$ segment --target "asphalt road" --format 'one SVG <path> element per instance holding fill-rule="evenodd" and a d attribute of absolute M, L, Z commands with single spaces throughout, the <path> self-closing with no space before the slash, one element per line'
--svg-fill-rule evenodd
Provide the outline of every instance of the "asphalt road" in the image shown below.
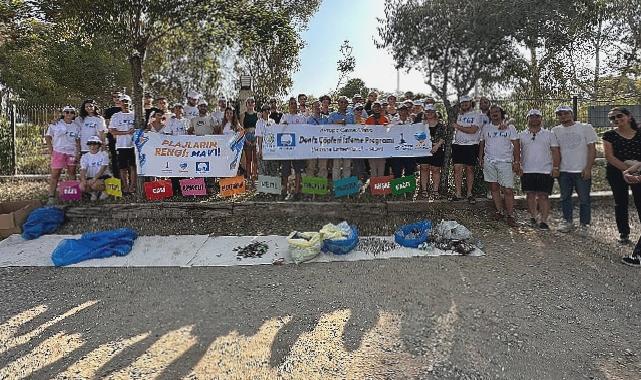
<path fill-rule="evenodd" d="M 421 258 L 264 267 L 96 269 L 0 268 L 0 378 L 84 378 L 319 379 L 487 379 L 641 379 L 641 271 L 621 265 L 618 259 L 631 248 L 621 249 L 598 232 L 587 238 L 523 229 L 511 230 L 477 215 L 473 230 L 485 243 L 487 256 L 481 258 L 461 257 Z"/>

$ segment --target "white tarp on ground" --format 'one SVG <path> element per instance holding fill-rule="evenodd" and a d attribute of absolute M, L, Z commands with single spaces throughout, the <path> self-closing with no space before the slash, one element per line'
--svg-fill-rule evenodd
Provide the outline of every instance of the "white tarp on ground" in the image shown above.
<path fill-rule="evenodd" d="M 290 256 L 287 236 L 218 236 L 196 235 L 181 235 L 179 236 L 141 236 L 137 239 L 131 252 L 128 256 L 89 260 L 71 266 L 74 267 L 190 267 L 207 266 L 270 265 L 276 260 L 283 259 L 285 264 L 294 263 Z M 51 254 L 60 241 L 67 238 L 78 238 L 78 235 L 46 235 L 34 240 L 26 241 L 16 234 L 0 242 L 0 267 L 53 266 Z M 345 255 L 321 254 L 310 262 L 352 261 L 397 258 L 406 258 L 418 256 L 435 256 L 458 255 L 450 251 L 443 251 L 436 249 L 429 251 L 399 247 L 383 252 L 373 253 L 356 249 Z M 246 258 L 238 259 L 234 248 L 245 246 L 256 241 L 265 242 L 269 248 L 261 258 Z M 477 250 L 469 256 L 482 256 L 483 252 Z M 381 237 L 379 238 L 393 242 L 393 237 Z"/>

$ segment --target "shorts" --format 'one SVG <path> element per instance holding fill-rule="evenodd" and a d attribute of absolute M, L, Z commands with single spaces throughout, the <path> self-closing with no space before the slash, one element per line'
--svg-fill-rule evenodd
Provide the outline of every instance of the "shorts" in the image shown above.
<path fill-rule="evenodd" d="M 483 168 L 484 180 L 487 182 L 497 183 L 501 186 L 510 189 L 514 187 L 514 175 L 511 162 L 495 162 L 485 161 Z"/>
<path fill-rule="evenodd" d="M 425 157 L 421 157 L 417 158 L 417 164 L 422 165 L 428 165 L 436 167 L 442 167 L 444 162 L 444 152 L 442 148 L 437 152 L 437 153 L 431 156 Z"/>
<path fill-rule="evenodd" d="M 554 182 L 553 177 L 549 174 L 539 173 L 524 173 L 521 177 L 522 192 L 535 192 L 546 193 L 551 196 L 553 188 Z"/>
<path fill-rule="evenodd" d="M 469 166 L 474 166 L 478 165 L 479 144 L 469 145 L 462 145 L 452 144 L 452 160 L 453 164 L 463 164 Z"/>
<path fill-rule="evenodd" d="M 117 151 L 118 166 L 121 170 L 136 166 L 135 156 L 135 152 L 134 148 L 118 148 Z"/>
<path fill-rule="evenodd" d="M 66 153 L 58 152 L 54 150 L 51 155 L 51 169 L 63 169 L 69 166 L 76 166 L 76 158 L 74 154 L 70 154 Z"/>
<path fill-rule="evenodd" d="M 281 171 L 281 176 L 283 177 L 287 176 L 288 177 L 291 173 L 292 167 L 293 167 L 295 174 L 301 174 L 305 171 L 306 165 L 306 160 L 288 160 L 280 162 L 282 166 Z"/>

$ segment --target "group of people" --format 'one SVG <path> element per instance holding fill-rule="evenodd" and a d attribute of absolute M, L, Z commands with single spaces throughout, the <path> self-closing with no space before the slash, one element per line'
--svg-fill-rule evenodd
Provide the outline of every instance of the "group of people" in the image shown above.
<path fill-rule="evenodd" d="M 305 93 L 288 99 L 286 111 L 282 113 L 275 98 L 257 109 L 254 98 L 245 99 L 246 111 L 239 114 L 223 96 L 219 98 L 215 110 L 211 111 L 207 102 L 197 92 L 190 92 L 185 103 L 176 103 L 170 108 L 166 97 L 153 98 L 147 93 L 144 98 L 146 131 L 174 135 L 224 135 L 242 131 L 245 137 L 244 157 L 241 170 L 251 183 L 258 174 L 281 177 L 285 199 L 300 199 L 302 175 L 337 179 L 356 176 L 366 182 L 369 177 L 388 175 L 397 177 L 419 174 L 420 194 L 431 199 L 440 197 L 440 179 L 447 145 L 451 142 L 451 157 L 454 170 L 454 190 L 450 200 L 476 202 L 473 191 L 476 166 L 481 167 L 495 206 L 494 218 L 516 227 L 513 190 L 516 176 L 520 177 L 522 190 L 526 195 L 531 226 L 549 230 L 550 196 L 556 177 L 560 188 L 563 222 L 559 228 L 561 232 L 574 231 L 572 194 L 576 191 L 579 201 L 579 230 L 585 233 L 591 222 L 590 194 L 592 171 L 596 156 L 597 135 L 591 125 L 577 122 L 572 107 L 561 105 L 554 111 L 559 124 L 551 129 L 543 128 L 543 113 L 535 108 L 527 112 L 527 127 L 519 132 L 502 107 L 483 97 L 479 98 L 477 110 L 473 98 L 464 96 L 459 99 L 457 120 L 448 126 L 436 108 L 434 99 L 415 100 L 410 97 L 399 102 L 395 95 L 379 95 L 372 91 L 365 100 L 360 94 L 350 98 L 342 96 L 337 99 L 337 109 L 331 109 L 332 99 L 326 95 L 308 105 Z M 50 201 L 54 199 L 57 183 L 64 168 L 73 179 L 79 162 L 81 189 L 91 194 L 92 199 L 105 198 L 104 179 L 118 171 L 124 193 L 135 193 L 136 167 L 133 143 L 134 116 L 129 95 L 113 93 L 114 105 L 100 115 L 94 101 L 84 101 L 78 112 L 72 107 L 65 107 L 59 120 L 49 126 L 45 136 L 51 155 Z M 431 156 L 415 158 L 402 157 L 363 159 L 263 160 L 262 138 L 270 127 L 279 124 L 341 125 L 360 124 L 392 128 L 396 125 L 423 123 L 432 145 Z M 603 135 L 604 154 L 607 161 L 607 179 L 612 188 L 615 201 L 615 215 L 621 244 L 629 244 L 628 191 L 632 190 L 636 207 L 641 219 L 641 134 L 631 113 L 626 108 L 613 108 L 610 117 L 614 128 Z M 629 260 L 628 264 L 639 265 L 641 240 Z M 290 190 L 288 178 L 294 173 L 294 186 Z"/>

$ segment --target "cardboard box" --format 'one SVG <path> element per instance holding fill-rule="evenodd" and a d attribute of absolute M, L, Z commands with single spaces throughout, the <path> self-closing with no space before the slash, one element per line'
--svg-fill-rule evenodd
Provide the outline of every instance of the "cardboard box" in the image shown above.
<path fill-rule="evenodd" d="M 4 239 L 12 234 L 20 234 L 22 226 L 26 220 L 30 212 L 39 207 L 43 204 L 37 200 L 31 200 L 29 201 L 6 202 L 0 203 L 0 238 Z"/>

